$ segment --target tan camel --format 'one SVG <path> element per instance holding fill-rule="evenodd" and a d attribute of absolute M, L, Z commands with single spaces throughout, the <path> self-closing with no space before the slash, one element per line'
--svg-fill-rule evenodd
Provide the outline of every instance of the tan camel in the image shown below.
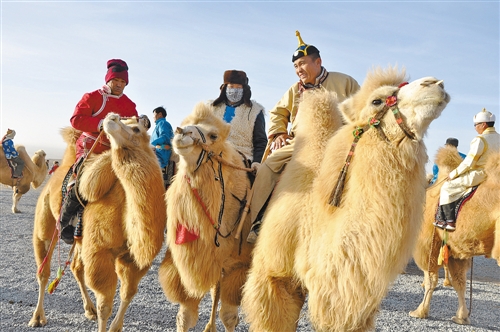
<path fill-rule="evenodd" d="M 441 82 L 432 77 L 423 78 L 398 88 L 405 79 L 405 73 L 391 67 L 385 70 L 378 68 L 371 71 L 357 93 L 338 106 L 347 124 L 341 127 L 341 116 L 337 110 L 335 98 L 325 92 L 306 93 L 298 112 L 300 124 L 296 137 L 294 153 L 270 201 L 253 254 L 252 265 L 243 292 L 242 308 L 252 331 L 294 331 L 307 293 L 310 322 L 317 331 L 365 331 L 374 328 L 375 317 L 391 283 L 404 268 L 409 260 L 421 223 L 426 183 L 424 166 L 428 158 L 422 139 L 431 121 L 439 116 L 450 99 Z M 338 207 L 330 204 L 333 191 L 349 153 L 351 157 Z M 355 145 L 353 134 L 357 126 L 366 130 Z M 376 119 L 380 119 L 379 130 L 367 124 L 377 125 Z"/>
<path fill-rule="evenodd" d="M 21 212 L 18 208 L 18 204 L 23 194 L 27 193 L 30 188 L 30 184 L 33 189 L 37 189 L 44 181 L 48 173 L 48 168 L 45 161 L 46 153 L 42 150 L 36 151 L 32 158 L 29 157 L 24 146 L 19 145 L 15 147 L 21 158 L 25 163 L 25 166 L 23 172 L 23 177 L 19 181 L 11 178 L 11 170 L 7 162 L 3 149 L 0 149 L 0 183 L 12 187 L 13 191 L 13 199 L 12 212 L 17 213 Z"/>
<path fill-rule="evenodd" d="M 217 331 L 214 319 L 218 301 L 217 297 L 220 285 L 220 298 L 221 304 L 219 316 L 227 331 L 233 331 L 238 323 L 238 309 L 241 299 L 241 288 L 245 280 L 250 263 L 250 254 L 253 246 L 245 241 L 235 239 L 240 214 L 250 187 L 242 156 L 227 139 L 231 127 L 215 116 L 209 107 L 203 103 L 198 103 L 191 114 L 182 123 L 183 128 L 177 128 L 172 144 L 174 149 L 180 158 L 176 175 L 166 195 L 167 211 L 167 238 L 168 250 L 159 270 L 159 278 L 166 297 L 172 302 L 181 304 L 177 317 L 177 331 L 186 331 L 196 325 L 198 318 L 198 305 L 205 294 L 211 289 L 214 306 L 211 319 L 204 331 Z M 250 229 L 250 220 L 246 217 L 241 238 L 246 239 Z M 181 243 L 180 236 L 192 234 L 192 241 Z"/>
<path fill-rule="evenodd" d="M 80 288 L 86 317 L 90 319 L 98 319 L 98 331 L 106 331 L 107 322 L 112 313 L 113 303 L 118 277 L 120 280 L 120 307 L 108 331 L 122 331 L 124 316 L 127 308 L 137 291 L 139 281 L 149 269 L 154 258 L 160 250 L 164 239 L 166 212 L 162 174 L 155 155 L 149 145 L 149 137 L 144 126 L 134 118 L 127 120 L 125 126 L 116 114 L 109 114 L 104 121 L 104 130 L 111 141 L 111 149 L 95 157 L 85 165 L 85 170 L 82 176 L 80 190 L 84 198 L 88 200 L 83 215 L 83 238 L 75 241 L 75 248 L 71 269 Z M 50 261 L 56 242 L 51 242 L 59 215 L 61 203 L 61 186 L 64 177 L 75 160 L 75 141 L 80 133 L 66 127 L 62 133 L 68 145 L 59 169 L 49 180 L 39 198 L 36 209 L 33 240 L 37 269 L 47 255 L 48 260 L 37 277 L 39 285 L 39 296 L 37 305 L 29 326 L 45 326 L 47 322 L 43 306 L 45 288 L 49 280 L 50 272 Z M 97 309 L 92 302 L 87 291 L 86 285 L 95 293 Z"/>
<path fill-rule="evenodd" d="M 472 197 L 462 207 L 457 219 L 457 229 L 453 232 L 448 232 L 448 243 L 450 250 L 450 256 L 448 262 L 448 269 L 451 276 L 451 283 L 458 295 L 458 310 L 451 320 L 459 324 L 470 324 L 469 312 L 466 306 L 465 294 L 467 277 L 466 273 L 471 265 L 471 260 L 473 256 L 483 255 L 494 258 L 500 266 L 500 205 L 500 152 L 490 155 L 485 169 L 488 175 L 487 179 L 478 188 Z M 441 147 L 436 154 L 436 163 L 439 168 L 438 178 L 435 185 L 429 188 L 426 195 L 426 201 L 424 221 L 414 252 L 414 259 L 419 268 L 424 271 L 425 296 L 422 302 L 416 310 L 410 312 L 410 316 L 420 318 L 428 318 L 431 298 L 438 281 L 438 271 L 441 266 L 437 264 L 444 231 L 436 228 L 433 225 L 438 204 L 441 186 L 450 172 L 458 166 L 462 160 L 454 147 Z"/>

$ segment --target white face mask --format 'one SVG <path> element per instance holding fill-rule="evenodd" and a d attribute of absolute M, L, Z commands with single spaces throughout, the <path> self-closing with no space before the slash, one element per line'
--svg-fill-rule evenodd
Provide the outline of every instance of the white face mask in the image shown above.
<path fill-rule="evenodd" d="M 226 91 L 226 95 L 229 102 L 234 103 L 238 102 L 242 99 L 243 93 L 243 88 L 227 88 Z"/>

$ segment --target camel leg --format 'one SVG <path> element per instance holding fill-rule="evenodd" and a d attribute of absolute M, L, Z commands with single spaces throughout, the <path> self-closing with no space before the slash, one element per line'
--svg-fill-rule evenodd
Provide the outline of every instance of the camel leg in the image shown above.
<path fill-rule="evenodd" d="M 177 332 L 186 332 L 191 328 L 196 326 L 198 319 L 198 308 L 201 298 L 194 298 L 189 296 L 182 283 L 177 269 L 174 264 L 170 251 L 168 249 L 159 268 L 159 281 L 165 295 L 170 302 L 176 303 L 180 303 L 180 307 L 176 317 Z"/>
<path fill-rule="evenodd" d="M 111 316 L 113 305 L 113 300 L 117 284 L 117 277 L 114 264 L 115 258 L 111 251 L 111 250 L 104 249 L 99 251 L 89 253 L 85 255 L 87 263 L 85 267 L 85 280 L 87 280 L 89 288 L 93 291 L 96 297 L 98 324 L 98 332 L 106 332 L 107 322 Z"/>
<path fill-rule="evenodd" d="M 211 293 L 212 305 L 210 319 L 204 330 L 204 332 L 216 332 L 216 317 L 218 305 L 220 297 L 220 280 L 216 285 L 211 288 Z"/>
<path fill-rule="evenodd" d="M 305 295 L 301 288 L 297 285 L 289 278 L 274 277 L 266 274 L 261 271 L 251 271 L 244 288 L 243 303 L 246 316 L 246 321 L 250 323 L 250 331 L 266 332 L 291 331 L 296 331 L 298 321 L 301 309 L 305 301 Z"/>
<path fill-rule="evenodd" d="M 97 320 L 97 311 L 94 304 L 91 299 L 88 292 L 85 282 L 84 270 L 84 266 L 81 257 L 81 245 L 76 243 L 76 246 L 73 259 L 71 263 L 71 269 L 79 287 L 82 298 L 85 315 L 88 319 L 93 320 Z"/>
<path fill-rule="evenodd" d="M 430 301 L 431 301 L 434 290 L 437 285 L 438 281 L 438 270 L 434 271 L 424 271 L 424 285 L 425 283 L 424 297 L 421 303 L 417 309 L 409 313 L 410 317 L 421 318 L 427 318 L 429 313 L 430 305 Z"/>
<path fill-rule="evenodd" d="M 128 254 L 117 259 L 117 265 L 116 270 L 121 283 L 120 290 L 120 304 L 117 313 L 110 326 L 109 332 L 117 332 L 122 331 L 125 313 L 134 296 L 135 296 L 138 290 L 138 285 L 140 281 L 148 271 L 150 267 L 139 270 L 131 257 Z"/>
<path fill-rule="evenodd" d="M 447 266 L 445 264 L 444 266 L 445 278 L 443 282 L 443 286 L 448 287 L 452 285 L 451 283 L 449 270 Z"/>
<path fill-rule="evenodd" d="M 470 325 L 469 312 L 466 305 L 465 295 L 466 283 L 466 273 L 469 268 L 471 264 L 471 259 L 463 260 L 450 258 L 448 265 L 451 274 L 452 280 L 452 285 L 457 293 L 458 299 L 458 308 L 455 316 L 452 317 L 452 321 L 458 324 L 465 325 Z"/>
<path fill-rule="evenodd" d="M 20 213 L 21 211 L 17 208 L 19 200 L 21 199 L 22 194 L 17 193 L 17 187 L 13 187 L 13 194 L 12 198 L 13 198 L 12 212 L 15 213 Z"/>
<path fill-rule="evenodd" d="M 37 272 L 46 257 L 46 262 L 44 267 L 36 277 L 39 286 L 38 293 L 38 302 L 32 317 L 28 324 L 31 327 L 41 327 L 46 325 L 47 321 L 43 307 L 45 291 L 49 281 L 51 260 L 54 248 L 57 242 L 55 241 L 50 248 L 50 240 L 45 240 L 40 239 L 34 234 L 33 240 L 35 260 L 36 260 Z"/>
<path fill-rule="evenodd" d="M 238 260 L 234 260 L 229 266 L 225 267 L 222 274 L 223 276 L 220 283 L 221 305 L 219 316 L 225 327 L 226 332 L 234 331 L 239 322 L 238 309 L 241 303 L 243 285 L 245 284 L 249 268 L 249 263 Z"/>

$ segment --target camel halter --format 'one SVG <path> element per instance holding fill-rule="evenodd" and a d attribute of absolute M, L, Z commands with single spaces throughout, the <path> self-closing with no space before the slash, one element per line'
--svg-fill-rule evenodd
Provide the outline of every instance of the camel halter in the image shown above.
<path fill-rule="evenodd" d="M 340 173 L 335 187 L 330 196 L 329 204 L 334 206 L 339 207 L 344 186 L 347 172 L 357 144 L 363 133 L 367 131 L 371 128 L 377 129 L 379 137 L 388 142 L 389 140 L 383 131 L 379 126 L 381 120 L 387 111 L 391 109 L 397 123 L 406 136 L 411 140 L 415 140 L 415 135 L 404 122 L 399 111 L 397 104 L 398 103 L 397 94 L 402 87 L 408 84 L 408 82 L 404 82 L 399 85 L 397 90 L 392 95 L 387 97 L 385 101 L 385 106 L 371 118 L 369 119 L 368 124 L 362 127 L 357 126 L 353 132 L 354 139 L 344 165 Z"/>
<path fill-rule="evenodd" d="M 253 169 L 249 168 L 241 167 L 228 162 L 223 159 L 221 155 L 216 155 L 210 148 L 208 144 L 207 146 L 205 137 L 203 133 L 197 126 L 194 126 L 198 132 L 200 136 L 201 140 L 197 138 L 191 136 L 196 145 L 199 145 L 202 149 L 197 161 L 195 170 L 193 172 L 199 169 L 204 160 L 206 155 L 206 159 L 207 163 L 212 158 L 220 163 L 238 170 L 242 170 L 248 172 L 253 172 Z M 237 152 L 243 157 L 244 161 L 247 157 L 239 151 Z"/>
<path fill-rule="evenodd" d="M 236 169 L 250 172 L 254 171 L 250 168 L 245 168 L 229 163 L 222 158 L 222 151 L 219 156 L 212 151 L 206 143 L 206 138 L 202 131 L 196 126 L 194 126 L 200 136 L 201 140 L 191 136 L 196 145 L 199 145 L 202 149 L 197 161 L 195 169 L 193 173 L 199 169 L 203 162 L 206 155 L 206 161 L 212 161 L 212 158 L 218 161 L 218 173 L 215 177 L 215 180 L 220 182 L 222 195 L 217 225 L 210 214 L 197 189 L 193 186 L 190 178 L 186 174 L 184 177 L 186 181 L 189 185 L 198 202 L 200 203 L 205 214 L 216 231 L 214 242 L 218 248 L 220 245 L 218 237 L 226 238 L 233 232 L 235 227 L 225 235 L 220 232 L 220 228 L 224 211 L 225 199 L 224 181 L 223 177 L 222 168 L 222 164 Z M 241 203 L 246 204 L 246 199 L 241 200 L 233 194 L 231 195 Z M 244 160 L 246 158 L 242 153 L 238 151 Z M 240 213 L 239 222 L 240 222 L 242 210 Z"/>

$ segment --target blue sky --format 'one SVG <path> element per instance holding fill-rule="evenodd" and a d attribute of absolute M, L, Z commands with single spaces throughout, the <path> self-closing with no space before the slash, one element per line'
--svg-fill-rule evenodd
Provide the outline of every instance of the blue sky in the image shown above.
<path fill-rule="evenodd" d="M 297 45 L 295 30 L 299 30 L 305 42 L 316 46 L 320 50 L 324 66 L 330 71 L 338 71 L 351 75 L 361 84 L 369 70 L 375 66 L 399 65 L 405 67 L 411 80 L 431 75 L 443 80 L 452 100 L 439 119 L 432 123 L 425 140 L 430 159 L 449 136 L 459 138 L 459 150 L 466 153 L 475 134 L 471 118 L 484 107 L 496 115 L 500 124 L 499 103 L 499 25 L 500 7 L 497 1 L 125 1 L 7 1 L 1 0 L 1 116 L 0 131 L 3 135 L 9 127 L 17 131 L 15 143 L 25 145 L 31 156 L 36 149 L 45 149 L 49 159 L 61 158 L 65 146 L 58 131 L 68 125 L 75 106 L 84 93 L 100 88 L 104 82 L 107 59 L 120 58 L 128 62 L 130 83 L 124 91 L 137 105 L 138 113 L 150 116 L 155 107 L 162 105 L 167 108 L 167 120 L 175 127 L 190 113 L 196 102 L 217 98 L 223 73 L 227 68 L 247 71 L 253 97 L 269 111 L 293 83 L 298 81 L 290 58 Z"/>

